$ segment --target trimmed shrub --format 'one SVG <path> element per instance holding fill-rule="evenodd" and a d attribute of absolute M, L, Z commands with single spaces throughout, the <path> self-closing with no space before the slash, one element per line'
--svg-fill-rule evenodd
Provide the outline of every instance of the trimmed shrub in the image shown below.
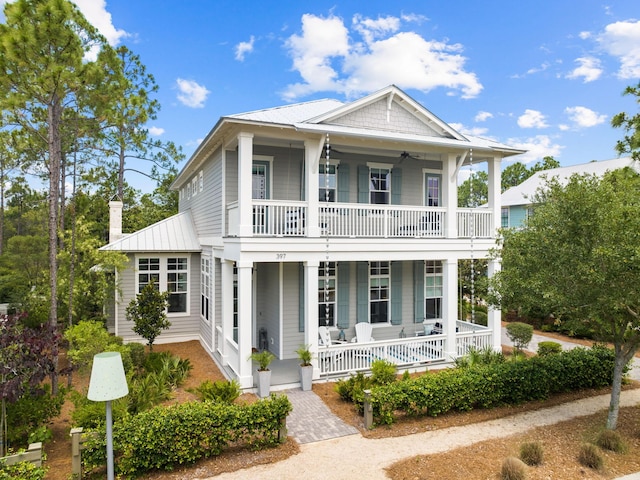
<path fill-rule="evenodd" d="M 168 407 L 157 407 L 137 415 L 129 417 L 113 424 L 113 436 L 114 454 L 117 459 L 115 474 L 126 478 L 133 478 L 151 470 L 171 470 L 179 465 L 190 464 L 198 460 L 218 455 L 231 444 L 260 448 L 277 445 L 280 441 L 279 432 L 283 421 L 293 408 L 286 395 L 273 396 L 251 404 L 242 405 L 207 402 L 189 402 Z M 105 433 L 102 429 L 97 437 L 88 436 L 82 458 L 86 472 L 103 465 L 106 457 Z"/>
<path fill-rule="evenodd" d="M 485 365 L 480 364 L 463 368 L 446 369 L 436 373 L 428 373 L 415 378 L 400 380 L 387 385 L 374 386 L 370 377 L 359 374 L 337 383 L 336 388 L 343 399 L 353 401 L 361 408 L 363 397 L 359 396 L 364 388 L 372 388 L 371 400 L 376 423 L 392 424 L 396 412 L 403 412 L 408 415 L 425 415 L 436 416 L 452 410 L 469 410 L 475 408 L 489 408 L 506 404 L 514 405 L 528 401 L 548 398 L 549 395 L 589 388 L 599 388 L 611 385 L 615 358 L 613 350 L 600 346 L 589 349 L 579 347 L 553 355 L 537 356 L 527 359 Z"/>
<path fill-rule="evenodd" d="M 0 462 L 0 480 L 13 480 L 17 479 L 24 480 L 43 480 L 45 476 L 47 469 L 43 467 L 38 467 L 34 464 L 30 462 L 19 462 L 13 465 L 9 466 L 2 462 Z"/>
<path fill-rule="evenodd" d="M 533 466 L 537 466 L 543 464 L 543 450 L 542 445 L 538 442 L 525 442 L 520 447 L 520 453 L 519 457 L 526 465 Z"/>
<path fill-rule="evenodd" d="M 621 436 L 617 431 L 608 429 L 604 429 L 598 436 L 596 440 L 596 445 L 605 450 L 611 451 L 617 453 L 623 453 L 626 449 L 626 445 Z"/>
<path fill-rule="evenodd" d="M 604 464 L 604 460 L 602 455 L 597 446 L 590 444 L 582 444 L 579 451 L 578 460 L 580 464 L 586 467 L 590 468 L 594 470 L 600 470 Z"/>
<path fill-rule="evenodd" d="M 525 323 L 519 322 L 514 322 L 507 324 L 506 329 L 508 338 L 513 342 L 515 350 L 520 351 L 524 350 L 530 342 L 533 334 L 533 326 Z"/>
<path fill-rule="evenodd" d="M 538 347 L 537 354 L 543 356 L 562 352 L 562 347 L 559 343 L 551 341 L 544 341 L 538 343 Z"/>
<path fill-rule="evenodd" d="M 522 480 L 526 479 L 526 464 L 516 457 L 508 457 L 503 460 L 501 468 L 500 478 L 503 480 Z"/>
<path fill-rule="evenodd" d="M 240 396 L 240 384 L 235 380 L 230 381 L 222 380 L 214 382 L 207 380 L 194 389 L 189 390 L 198 396 L 199 400 L 204 401 L 210 401 L 231 404 Z"/>
<path fill-rule="evenodd" d="M 397 369 L 396 365 L 388 361 L 382 359 L 378 359 L 371 362 L 372 381 L 374 385 L 383 385 L 391 383 L 396 380 L 397 373 Z"/>

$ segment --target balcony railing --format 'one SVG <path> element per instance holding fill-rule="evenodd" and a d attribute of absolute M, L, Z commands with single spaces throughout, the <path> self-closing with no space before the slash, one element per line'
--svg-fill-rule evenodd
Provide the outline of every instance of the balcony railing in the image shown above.
<path fill-rule="evenodd" d="M 385 238 L 446 238 L 447 210 L 443 207 L 428 207 L 339 203 L 324 204 L 319 205 L 318 218 L 318 226 L 322 236 L 354 238 L 362 237 Z M 253 236 L 303 237 L 308 235 L 308 207 L 306 202 L 266 200 L 252 200 L 252 212 Z M 485 208 L 476 209 L 456 209 L 457 238 L 492 238 L 495 234 L 492 211 Z M 238 203 L 234 202 L 227 207 L 228 230 L 229 235 L 237 235 L 239 218 Z"/>

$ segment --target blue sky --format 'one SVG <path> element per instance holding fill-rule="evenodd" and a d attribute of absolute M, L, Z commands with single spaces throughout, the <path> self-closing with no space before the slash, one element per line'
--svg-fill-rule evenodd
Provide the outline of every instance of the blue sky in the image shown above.
<path fill-rule="evenodd" d="M 160 87 L 157 97 L 163 107 L 157 119 L 147 126 L 154 135 L 182 146 L 187 159 L 220 116 L 320 98 L 355 99 L 394 83 L 429 110 L 464 133 L 490 137 L 530 152 L 507 160 L 505 166 L 517 160 L 530 165 L 549 154 L 565 165 L 615 158 L 614 144 L 624 133 L 609 126 L 612 116 L 622 111 L 637 114 L 636 98 L 621 96 L 625 86 L 636 85 L 640 78 L 640 4 L 631 0 L 605 2 L 589 0 L 488 1 L 354 1 L 313 2 L 213 0 L 75 0 L 85 15 L 114 45 L 125 44 L 139 56 Z M 148 191 L 153 187 L 142 178 L 129 177 L 129 183 Z"/>

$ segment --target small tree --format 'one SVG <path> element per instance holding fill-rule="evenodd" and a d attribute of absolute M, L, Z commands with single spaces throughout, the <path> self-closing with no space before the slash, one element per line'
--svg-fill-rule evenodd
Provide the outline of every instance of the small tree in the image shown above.
<path fill-rule="evenodd" d="M 520 322 L 512 322 L 507 325 L 506 329 L 508 338 L 513 342 L 516 353 L 521 352 L 528 346 L 532 338 L 533 332 L 533 328 L 531 325 Z"/>
<path fill-rule="evenodd" d="M 155 286 L 153 282 L 149 282 L 142 290 L 129 304 L 126 310 L 126 315 L 127 319 L 134 322 L 134 326 L 133 331 L 147 340 L 150 351 L 152 351 L 152 346 L 156 337 L 160 335 L 161 330 L 169 328 L 171 324 L 166 315 L 166 311 L 168 307 L 168 292 L 160 292 Z"/>

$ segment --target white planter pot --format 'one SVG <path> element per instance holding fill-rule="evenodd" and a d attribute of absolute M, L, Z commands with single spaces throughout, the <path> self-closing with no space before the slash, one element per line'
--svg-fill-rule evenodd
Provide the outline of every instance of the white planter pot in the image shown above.
<path fill-rule="evenodd" d="M 260 398 L 264 398 L 269 396 L 270 392 L 270 388 L 271 370 L 266 370 L 264 371 L 257 371 L 257 383 L 258 391 L 257 393 Z"/>
<path fill-rule="evenodd" d="M 312 389 L 313 366 L 309 365 L 310 366 L 304 366 L 300 365 L 300 371 L 301 387 L 303 391 L 308 391 Z"/>

